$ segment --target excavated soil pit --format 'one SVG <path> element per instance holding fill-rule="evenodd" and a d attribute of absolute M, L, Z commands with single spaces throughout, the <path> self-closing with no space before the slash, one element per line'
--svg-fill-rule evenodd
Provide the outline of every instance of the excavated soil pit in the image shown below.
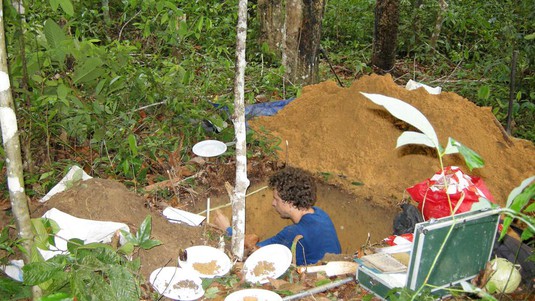
<path fill-rule="evenodd" d="M 318 182 L 317 193 L 318 199 L 316 205 L 324 210 L 329 214 L 335 225 L 342 248 L 343 254 L 354 254 L 366 241 L 369 233 L 371 242 L 375 243 L 392 234 L 392 222 L 398 210 L 391 210 L 378 206 L 369 200 L 358 198 L 334 186 Z M 253 193 L 246 198 L 246 234 L 254 233 L 259 236 L 261 241 L 276 234 L 284 227 L 291 224 L 290 220 L 280 218 L 276 211 L 271 206 L 273 196 L 271 189 L 267 188 L 252 194 L 266 185 L 265 183 L 248 188 L 248 193 Z M 217 198 L 214 205 L 228 203 L 228 198 Z M 231 207 L 222 209 L 226 216 L 231 216 Z"/>

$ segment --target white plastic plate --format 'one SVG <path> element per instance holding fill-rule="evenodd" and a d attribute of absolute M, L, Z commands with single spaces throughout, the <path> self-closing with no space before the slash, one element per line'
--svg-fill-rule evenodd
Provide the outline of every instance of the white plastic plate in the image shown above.
<path fill-rule="evenodd" d="M 224 153 L 227 149 L 227 148 L 226 144 L 220 141 L 216 140 L 205 140 L 199 142 L 193 146 L 192 150 L 197 156 L 204 157 L 213 157 L 218 156 Z"/>
<path fill-rule="evenodd" d="M 202 278 L 212 278 L 225 275 L 230 271 L 231 265 L 230 258 L 223 252 L 216 248 L 209 246 L 193 246 L 186 249 L 187 255 L 187 260 L 185 261 L 179 260 L 180 267 L 196 274 Z"/>
<path fill-rule="evenodd" d="M 243 271 L 245 275 L 245 279 L 247 282 L 263 284 L 269 282 L 269 278 L 277 278 L 284 274 L 290 265 L 291 264 L 292 256 L 290 249 L 283 245 L 279 244 L 272 244 L 263 247 L 257 250 L 247 258 L 243 267 Z"/>
<path fill-rule="evenodd" d="M 238 291 L 232 293 L 225 298 L 224 301 L 242 301 L 246 297 L 255 297 L 259 301 L 281 301 L 283 298 L 274 292 L 268 290 L 262 289 L 246 289 Z"/>
<path fill-rule="evenodd" d="M 199 277 L 181 268 L 175 267 L 163 267 L 155 270 L 151 273 L 149 280 L 155 290 L 160 294 L 174 300 L 194 300 L 198 299 L 204 295 L 204 290 L 201 285 L 202 281 Z"/>

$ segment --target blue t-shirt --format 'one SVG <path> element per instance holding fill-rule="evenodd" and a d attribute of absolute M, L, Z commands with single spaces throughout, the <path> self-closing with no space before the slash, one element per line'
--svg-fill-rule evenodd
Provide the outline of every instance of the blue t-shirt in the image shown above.
<path fill-rule="evenodd" d="M 341 248 L 334 225 L 326 212 L 317 207 L 313 207 L 314 213 L 305 214 L 297 224 L 287 226 L 274 236 L 258 243 L 257 246 L 262 247 L 271 244 L 281 244 L 291 248 L 294 239 L 298 234 L 303 236 L 296 245 L 296 265 L 312 264 L 316 263 L 323 258 L 326 253 L 341 254 Z"/>

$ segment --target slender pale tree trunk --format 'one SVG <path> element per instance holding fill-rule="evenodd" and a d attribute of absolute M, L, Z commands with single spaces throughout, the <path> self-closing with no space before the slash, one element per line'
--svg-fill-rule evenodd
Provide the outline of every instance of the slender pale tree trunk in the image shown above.
<path fill-rule="evenodd" d="M 377 73 L 389 73 L 394 68 L 396 52 L 397 38 L 397 34 L 399 23 L 399 0 L 376 0 L 375 17 L 374 37 L 372 60 L 372 66 L 375 68 Z"/>
<path fill-rule="evenodd" d="M 102 5 L 103 17 L 106 24 L 111 24 L 111 19 L 109 11 L 109 0 L 102 0 Z"/>
<path fill-rule="evenodd" d="M 232 213 L 233 217 L 232 222 L 233 231 L 232 242 L 232 252 L 239 260 L 243 260 L 244 252 L 245 220 L 245 199 L 246 191 L 250 183 L 247 177 L 246 138 L 244 98 L 244 76 L 246 63 L 245 58 L 246 42 L 247 20 L 247 0 L 239 0 L 238 22 L 237 27 L 236 58 L 236 67 L 234 87 L 234 107 L 235 105 L 233 120 L 236 138 L 236 183 L 232 200 Z"/>
<path fill-rule="evenodd" d="M 439 3 L 440 9 L 437 15 L 437 16 L 434 29 L 430 40 L 430 46 L 432 51 L 435 52 L 436 50 L 436 46 L 440 35 L 443 22 L 445 14 L 446 14 L 448 6 L 447 2 L 444 0 L 439 0 Z"/>
<path fill-rule="evenodd" d="M 22 244 L 26 252 L 23 253 L 23 258 L 25 263 L 30 263 L 33 240 L 33 236 L 27 198 L 25 193 L 19 136 L 15 108 L 11 91 L 10 82 L 8 71 L 4 23 L 3 1 L 0 0 L 0 124 L 4 149 L 6 155 L 7 181 L 11 203 L 12 211 L 15 218 L 18 235 L 22 240 Z M 39 287 L 33 287 L 34 299 L 39 298 L 40 292 Z"/>

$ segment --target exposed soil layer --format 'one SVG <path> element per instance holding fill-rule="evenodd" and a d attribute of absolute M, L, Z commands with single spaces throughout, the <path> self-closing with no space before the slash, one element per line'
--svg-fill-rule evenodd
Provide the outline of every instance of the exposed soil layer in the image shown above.
<path fill-rule="evenodd" d="M 480 107 L 455 93 L 445 91 L 438 95 L 430 95 L 422 88 L 410 91 L 394 83 L 390 75 L 382 76 L 372 75 L 362 77 L 348 88 L 341 88 L 331 81 L 305 87 L 301 95 L 274 116 L 257 118 L 250 124 L 256 128 L 264 127 L 281 140 L 280 158 L 288 160 L 288 164 L 301 167 L 313 172 L 330 175 L 329 180 L 362 198 L 379 205 L 394 209 L 399 201 L 406 195 L 405 189 L 430 177 L 441 168 L 434 149 L 415 145 L 406 146 L 396 149 L 396 140 L 409 126 L 363 96 L 360 92 L 375 93 L 397 98 L 410 104 L 422 112 L 434 127 L 441 145 L 445 146 L 449 136 L 475 151 L 485 160 L 485 167 L 469 171 L 460 155 L 446 155 L 444 165 L 459 166 L 465 173 L 482 178 L 498 204 L 505 205 L 508 194 L 526 178 L 535 174 L 535 146 L 531 142 L 507 136 L 489 108 Z M 364 185 L 353 185 L 360 182 Z"/>

